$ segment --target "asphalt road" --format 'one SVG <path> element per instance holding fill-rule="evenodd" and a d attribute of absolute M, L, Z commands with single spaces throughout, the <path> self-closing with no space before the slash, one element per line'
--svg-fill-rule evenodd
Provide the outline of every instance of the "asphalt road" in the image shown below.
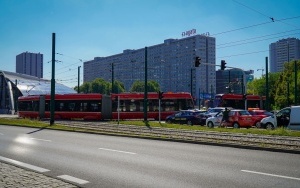
<path fill-rule="evenodd" d="M 4 158 L 16 161 L 20 164 L 32 165 L 38 169 L 42 169 L 41 173 L 57 178 L 66 179 L 83 187 L 189 187 L 213 187 L 232 188 L 236 187 L 251 188 L 263 187 L 265 188 L 288 187 L 300 188 L 300 155 L 294 154 L 264 151 L 242 149 L 226 147 L 163 141 L 132 138 L 68 132 L 51 130 L 5 126 L 0 125 L 0 160 Z"/>

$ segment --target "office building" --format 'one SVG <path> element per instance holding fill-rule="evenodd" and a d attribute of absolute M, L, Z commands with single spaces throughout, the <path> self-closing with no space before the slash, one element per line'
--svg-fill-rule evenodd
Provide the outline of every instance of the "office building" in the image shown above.
<path fill-rule="evenodd" d="M 270 61 L 270 72 L 280 72 L 284 70 L 284 64 L 285 62 L 289 62 L 295 60 L 299 60 L 300 58 L 300 40 L 296 38 L 289 38 L 285 39 L 282 39 L 276 42 L 269 45 Z"/>
<path fill-rule="evenodd" d="M 43 78 L 43 54 L 37 53 L 33 53 L 25 52 L 16 56 L 16 73 L 24 74 L 34 76 L 39 78 Z"/>
<path fill-rule="evenodd" d="M 247 82 L 253 81 L 254 77 L 253 75 L 254 71 L 252 70 L 244 71 L 240 69 L 234 68 L 232 69 L 227 69 L 223 71 L 221 70 L 216 71 L 216 93 L 220 94 L 225 93 L 229 93 L 242 94 L 247 93 Z"/>
<path fill-rule="evenodd" d="M 180 39 L 166 39 L 163 43 L 147 47 L 147 81 L 153 80 L 159 83 L 161 91 L 168 92 L 190 92 L 198 100 L 200 93 L 215 93 L 216 84 L 215 79 L 215 63 L 216 59 L 215 46 L 215 38 L 204 35 L 196 35 Z M 102 78 L 108 81 L 112 81 L 112 75 L 114 75 L 114 80 L 118 80 L 124 83 L 126 91 L 130 91 L 132 85 L 136 80 L 145 81 L 145 48 L 135 50 L 125 50 L 121 53 L 106 57 L 96 57 L 92 60 L 84 62 L 84 82 L 92 81 L 97 78 Z M 195 67 L 195 57 L 197 56 L 201 58 L 201 63 L 199 67 Z"/>

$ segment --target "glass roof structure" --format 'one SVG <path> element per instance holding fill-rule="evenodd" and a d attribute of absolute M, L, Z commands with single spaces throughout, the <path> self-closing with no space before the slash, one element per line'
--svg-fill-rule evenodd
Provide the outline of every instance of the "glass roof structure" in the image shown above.
<path fill-rule="evenodd" d="M 3 75 L 5 79 L 11 81 L 19 90 L 22 94 L 23 96 L 34 95 L 40 95 L 51 94 L 51 81 L 49 80 L 44 79 L 35 77 L 28 75 L 17 73 L 10 72 L 6 71 L 0 71 L 0 76 Z M 58 94 L 65 94 L 76 93 L 76 91 L 62 84 L 56 82 L 55 85 L 55 93 Z"/>

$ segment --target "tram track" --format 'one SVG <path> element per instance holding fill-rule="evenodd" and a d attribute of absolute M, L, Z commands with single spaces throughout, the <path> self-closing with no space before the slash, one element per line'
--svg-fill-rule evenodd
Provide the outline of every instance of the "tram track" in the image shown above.
<path fill-rule="evenodd" d="M 215 144 L 220 145 L 226 145 L 238 147 L 248 147 L 260 149 L 273 150 L 279 150 L 283 151 L 296 153 L 300 153 L 300 138 L 284 136 L 262 135 L 251 134 L 233 133 L 228 133 L 213 131 L 200 131 L 196 130 L 174 129 L 170 128 L 150 127 L 145 126 L 125 125 L 103 122 L 95 122 L 73 121 L 56 121 L 56 123 L 70 127 L 77 131 L 80 129 L 89 130 L 92 132 L 104 134 L 114 135 L 129 136 L 135 137 L 157 139 L 188 142 L 197 143 Z"/>

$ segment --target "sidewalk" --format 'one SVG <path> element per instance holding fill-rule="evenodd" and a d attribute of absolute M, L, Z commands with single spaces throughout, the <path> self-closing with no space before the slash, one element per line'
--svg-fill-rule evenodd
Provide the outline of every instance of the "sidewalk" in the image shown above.
<path fill-rule="evenodd" d="M 20 168 L 6 163 L 0 162 L 0 187 L 3 188 L 32 188 L 36 187 L 53 188 L 74 188 L 78 186 L 73 185 L 57 179 L 46 176 L 42 174 Z"/>

